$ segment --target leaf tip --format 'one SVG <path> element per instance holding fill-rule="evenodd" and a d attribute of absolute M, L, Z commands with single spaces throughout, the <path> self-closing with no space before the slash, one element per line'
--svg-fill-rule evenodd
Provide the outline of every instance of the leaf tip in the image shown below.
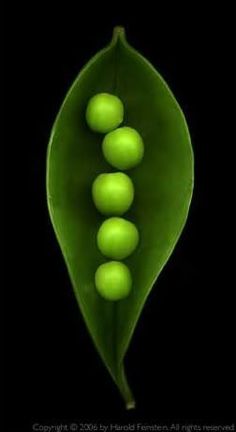
<path fill-rule="evenodd" d="M 125 39 L 125 28 L 122 26 L 115 26 L 113 30 L 113 33 L 112 42 L 115 43 L 121 38 L 121 39 Z"/>
<path fill-rule="evenodd" d="M 136 405 L 135 401 L 133 400 L 131 400 L 127 402 L 126 405 L 126 409 L 128 410 L 135 409 Z"/>

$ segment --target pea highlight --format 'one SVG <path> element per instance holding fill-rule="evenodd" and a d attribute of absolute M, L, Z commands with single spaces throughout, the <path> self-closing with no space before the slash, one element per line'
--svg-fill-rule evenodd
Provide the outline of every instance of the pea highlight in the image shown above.
<path fill-rule="evenodd" d="M 102 133 L 106 133 L 118 127 L 122 123 L 124 115 L 124 109 L 123 104 L 120 99 L 116 96 L 108 93 L 99 93 L 91 98 L 88 103 L 86 111 L 86 120 L 88 125 L 93 131 Z"/>
<path fill-rule="evenodd" d="M 134 167 L 140 163 L 143 157 L 144 153 L 144 146 L 142 138 L 138 132 L 134 129 L 130 127 L 121 127 L 107 134 L 104 139 L 102 144 L 102 148 L 103 154 L 105 158 L 112 166 L 121 170 L 126 170 Z"/>
<path fill-rule="evenodd" d="M 97 245 L 102 254 L 107 257 L 117 260 L 121 260 L 127 257 L 132 253 L 133 253 L 137 246 L 139 241 L 139 234 L 135 224 L 123 218 L 117 217 L 112 217 L 105 220 L 100 227 L 97 234 Z"/>
<path fill-rule="evenodd" d="M 134 197 L 134 187 L 132 181 L 129 176 L 121 172 L 115 173 L 106 173 L 98 175 L 94 181 L 92 187 L 92 195 L 94 203 L 96 207 L 102 214 L 107 215 L 121 215 L 127 211 L 131 205 L 133 201 Z"/>
<path fill-rule="evenodd" d="M 95 285 L 98 292 L 104 299 L 112 301 L 117 301 L 122 299 L 128 296 L 131 290 L 132 284 L 132 279 L 130 271 L 127 266 L 123 263 L 116 261 L 110 261 L 99 266 L 95 274 Z"/>

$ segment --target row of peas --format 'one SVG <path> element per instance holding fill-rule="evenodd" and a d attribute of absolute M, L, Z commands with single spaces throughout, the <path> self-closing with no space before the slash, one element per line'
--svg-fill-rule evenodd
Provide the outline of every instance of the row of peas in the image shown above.
<path fill-rule="evenodd" d="M 139 133 L 134 129 L 130 127 L 117 127 L 123 122 L 124 114 L 124 107 L 122 102 L 117 96 L 107 93 L 101 93 L 94 96 L 89 100 L 86 111 L 86 118 L 88 125 L 93 131 L 106 134 L 102 143 L 102 151 L 105 158 L 110 165 L 120 172 L 105 173 L 98 175 L 94 181 L 92 187 L 92 195 L 94 203 L 99 212 L 106 216 L 111 216 L 102 223 L 97 234 L 97 245 L 101 253 L 106 257 L 113 260 L 100 265 L 95 274 L 95 286 L 100 295 L 107 300 L 115 301 L 123 299 L 129 295 L 132 285 L 132 278 L 129 268 L 121 261 L 133 253 L 137 246 L 139 241 L 139 233 L 134 223 L 121 217 L 130 207 L 134 199 L 134 187 L 131 178 L 126 174 L 120 171 L 127 170 L 133 168 L 143 159 L 144 149 L 143 141 Z"/>

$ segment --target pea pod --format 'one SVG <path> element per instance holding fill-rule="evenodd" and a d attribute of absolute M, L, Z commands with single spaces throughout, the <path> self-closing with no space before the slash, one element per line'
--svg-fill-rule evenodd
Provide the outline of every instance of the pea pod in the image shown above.
<path fill-rule="evenodd" d="M 157 278 L 171 254 L 186 222 L 193 189 L 193 156 L 188 128 L 183 114 L 173 95 L 161 76 L 150 63 L 127 43 L 123 28 L 116 27 L 111 43 L 93 57 L 81 71 L 67 94 L 59 112 L 52 130 L 47 155 L 47 197 L 49 212 L 59 245 L 62 251 L 80 309 L 97 350 L 124 398 L 127 408 L 134 407 L 134 399 L 127 382 L 124 370 L 124 358 L 137 322 L 147 298 Z M 90 130 L 85 122 L 85 112 L 88 101 L 94 94 L 104 92 L 117 95 L 123 101 L 125 109 L 125 124 L 138 130 L 143 138 L 145 146 L 145 156 L 141 164 L 129 171 L 135 188 L 135 200 L 125 217 L 139 226 L 140 240 L 137 250 L 124 261 L 132 272 L 133 286 L 131 294 L 125 299 L 119 302 L 110 302 L 103 299 L 95 290 L 94 275 L 99 265 L 106 261 L 96 246 L 96 234 L 104 218 L 96 209 L 92 201 L 91 186 L 94 180 L 99 174 L 114 171 L 103 157 L 101 149 L 102 136 Z"/>

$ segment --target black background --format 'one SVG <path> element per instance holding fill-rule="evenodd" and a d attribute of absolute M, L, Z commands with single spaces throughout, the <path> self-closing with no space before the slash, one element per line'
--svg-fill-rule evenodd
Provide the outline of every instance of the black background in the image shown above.
<path fill-rule="evenodd" d="M 234 393 L 234 297 L 235 281 L 232 274 L 235 261 L 234 199 L 235 139 L 233 132 L 235 89 L 233 85 L 234 68 L 233 23 L 234 12 L 230 6 L 195 2 L 181 3 L 165 2 L 134 4 L 112 0 L 108 4 L 88 2 L 84 4 L 69 1 L 55 4 L 38 2 L 10 5 L 5 15 L 5 136 L 3 144 L 5 151 L 4 175 L 5 193 L 4 249 L 6 258 L 4 287 L 6 295 L 5 332 L 6 353 L 5 368 L 6 431 L 30 431 L 33 423 L 52 424 L 76 422 L 140 422 L 229 423 L 233 421 Z M 137 401 L 137 411 L 126 412 L 117 390 L 100 360 L 86 331 L 75 300 L 65 266 L 48 217 L 45 195 L 45 158 L 48 139 L 53 121 L 67 90 L 83 65 L 111 39 L 113 25 L 125 25 L 128 41 L 154 64 L 169 84 L 186 115 L 192 138 L 195 155 L 195 191 L 187 225 L 173 255 L 158 280 L 147 302 L 133 338 L 127 357 L 127 373 Z"/>

